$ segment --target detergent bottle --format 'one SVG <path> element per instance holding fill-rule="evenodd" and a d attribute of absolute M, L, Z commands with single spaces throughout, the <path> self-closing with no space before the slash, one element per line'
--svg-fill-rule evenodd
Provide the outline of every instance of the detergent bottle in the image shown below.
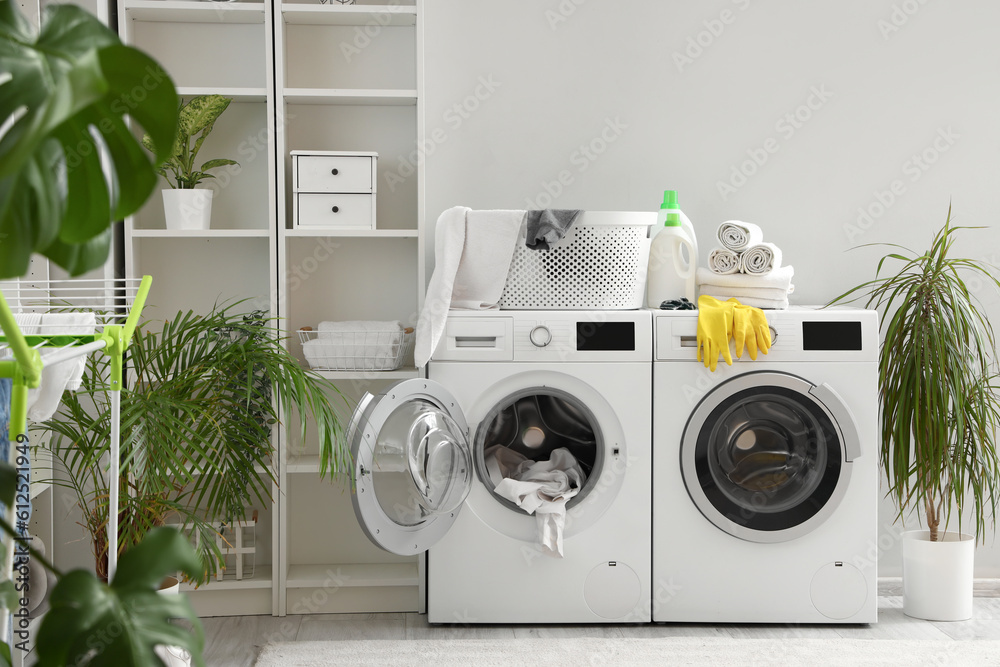
<path fill-rule="evenodd" d="M 685 297 L 692 303 L 696 302 L 696 272 L 698 257 L 697 241 L 692 223 L 678 207 L 676 191 L 667 190 L 657 218 L 657 223 L 651 243 L 647 274 L 647 307 L 658 308 L 663 301 Z"/>

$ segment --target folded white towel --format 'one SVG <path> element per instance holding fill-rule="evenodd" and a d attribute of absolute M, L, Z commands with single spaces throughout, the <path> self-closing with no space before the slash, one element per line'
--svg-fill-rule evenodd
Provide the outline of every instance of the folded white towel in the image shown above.
<path fill-rule="evenodd" d="M 714 248 L 710 253 L 708 259 L 708 268 L 714 273 L 722 275 L 727 275 L 736 273 L 740 271 L 741 263 L 741 258 L 739 254 L 726 248 Z"/>
<path fill-rule="evenodd" d="M 711 296 L 721 301 L 727 300 L 730 298 L 735 298 L 744 305 L 765 309 L 783 310 L 789 308 L 789 302 L 787 297 L 778 299 L 753 296 L 747 295 L 737 296 L 727 291 L 727 288 L 720 288 L 712 286 L 704 286 L 699 289 L 699 295 L 706 295 Z"/>
<path fill-rule="evenodd" d="M 565 526 L 566 503 L 582 489 L 585 476 L 574 456 L 565 448 L 559 448 L 552 451 L 547 461 L 533 461 L 505 447 L 497 445 L 483 453 L 487 461 L 487 467 L 506 476 L 494 487 L 497 494 L 513 502 L 530 514 L 535 514 L 538 532 L 538 539 L 544 554 L 556 557 L 563 557 L 563 534 Z M 490 459 L 495 459 L 495 463 L 489 463 Z"/>
<path fill-rule="evenodd" d="M 435 245 L 435 268 L 428 285 L 424 303 L 417 325 L 415 349 L 415 362 L 418 367 L 425 365 L 442 337 L 449 308 L 476 309 L 495 309 L 503 290 L 525 214 L 524 210 L 473 211 L 465 207 L 454 207 L 443 212 L 437 221 Z"/>
<path fill-rule="evenodd" d="M 770 273 L 772 270 L 780 268 L 782 263 L 782 252 L 774 243 L 763 242 L 751 246 L 740 255 L 740 272 L 750 275 L 758 275 Z"/>
<path fill-rule="evenodd" d="M 323 321 L 319 323 L 317 338 L 322 339 L 335 338 L 345 333 L 401 333 L 403 328 L 399 320 L 393 321 Z"/>
<path fill-rule="evenodd" d="M 786 299 L 794 289 L 785 290 L 774 288 L 744 287 L 720 286 L 709 284 L 704 284 L 700 286 L 700 290 L 707 293 L 714 292 L 725 293 L 727 298 L 732 297 L 739 299 L 743 297 L 765 298 L 767 299 L 782 300 Z"/>
<path fill-rule="evenodd" d="M 75 359 L 50 365 L 43 365 L 40 387 L 28 391 L 28 405 L 27 416 L 29 420 L 36 422 L 46 421 L 55 414 L 65 390 L 75 391 L 80 388 L 86 364 L 86 355 Z M 36 329 L 40 335 L 89 335 L 95 333 L 96 323 L 95 312 L 54 313 L 43 313 Z M 42 358 L 44 364 L 44 354 Z"/>
<path fill-rule="evenodd" d="M 760 227 L 755 224 L 734 220 L 722 222 L 717 231 L 717 236 L 721 244 L 726 248 L 735 252 L 741 252 L 754 245 L 761 243 L 764 239 Z"/>
<path fill-rule="evenodd" d="M 789 265 L 775 269 L 769 273 L 758 275 L 735 274 L 729 275 L 720 275 L 702 267 L 697 270 L 697 280 L 699 285 L 711 285 L 721 287 L 745 287 L 779 289 L 788 292 L 795 269 Z"/>

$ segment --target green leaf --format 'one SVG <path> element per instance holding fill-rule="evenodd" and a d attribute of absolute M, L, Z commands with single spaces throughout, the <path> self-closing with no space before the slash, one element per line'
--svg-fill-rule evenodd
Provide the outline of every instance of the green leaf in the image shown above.
<path fill-rule="evenodd" d="M 202 657 L 204 638 L 200 622 L 185 595 L 166 595 L 156 592 L 165 573 L 186 569 L 199 562 L 193 550 L 177 532 L 166 527 L 151 531 L 141 544 L 122 555 L 118 571 L 110 587 L 102 583 L 91 573 L 81 570 L 70 572 L 59 581 L 50 598 L 50 610 L 43 620 L 37 639 L 39 667 L 69 664 L 99 666 L 128 665 L 153 666 L 161 664 L 153 651 L 157 645 L 176 646 L 190 651 L 196 665 L 204 665 Z M 173 623 L 172 619 L 182 619 L 193 627 L 190 632 Z"/>
<path fill-rule="evenodd" d="M 155 165 L 124 125 L 124 116 L 129 115 L 148 131 L 159 163 L 169 154 L 176 128 L 177 91 L 163 69 L 145 54 L 121 44 L 117 36 L 89 13 L 73 5 L 51 5 L 45 9 L 41 30 L 36 36 L 10 0 L 0 0 L 0 113 L 0 119 L 16 119 L 0 140 L 0 279 L 23 275 L 33 252 L 42 253 L 75 275 L 104 264 L 109 246 L 105 237 L 112 221 L 134 213 L 150 195 L 156 181 Z M 109 150 L 111 177 L 106 176 L 97 153 L 102 144 Z M 102 141 L 94 141 L 95 131 Z"/>
<path fill-rule="evenodd" d="M 13 611 L 17 609 L 19 600 L 19 596 L 15 588 L 13 581 L 8 580 L 0 582 L 0 603 L 6 610 Z"/>
<path fill-rule="evenodd" d="M 233 160 L 219 158 L 221 159 L 213 159 L 206 162 L 201 166 L 200 171 L 204 172 L 210 169 L 223 166 L 234 165 L 238 166 L 239 163 Z"/>

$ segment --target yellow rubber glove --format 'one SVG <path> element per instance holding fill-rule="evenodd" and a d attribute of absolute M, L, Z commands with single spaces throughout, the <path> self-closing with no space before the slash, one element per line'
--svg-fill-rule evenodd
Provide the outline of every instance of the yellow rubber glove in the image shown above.
<path fill-rule="evenodd" d="M 736 302 L 733 315 L 733 337 L 735 345 L 737 358 L 741 357 L 745 345 L 752 360 L 756 360 L 758 349 L 767 355 L 771 345 L 770 329 L 765 315 L 761 309 L 741 304 Z"/>
<path fill-rule="evenodd" d="M 717 367 L 720 352 L 727 364 L 732 366 L 732 359 L 729 347 L 729 340 L 733 332 L 733 312 L 736 305 L 734 301 L 721 302 L 711 296 L 701 295 L 698 300 L 697 351 L 697 359 L 703 362 L 713 373 Z"/>

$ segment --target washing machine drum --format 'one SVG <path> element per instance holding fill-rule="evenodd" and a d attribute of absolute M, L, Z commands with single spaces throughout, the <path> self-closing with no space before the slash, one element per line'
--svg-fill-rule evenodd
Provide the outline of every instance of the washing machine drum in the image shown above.
<path fill-rule="evenodd" d="M 808 391 L 813 386 L 795 377 L 778 374 L 751 374 L 721 386 L 706 397 L 693 414 L 682 442 L 682 466 L 688 491 L 706 517 L 731 534 L 755 541 L 768 542 L 788 540 L 808 532 L 838 504 L 846 486 L 848 474 L 841 432 L 822 403 Z"/>
<path fill-rule="evenodd" d="M 481 480 L 498 501 L 519 512 L 524 511 L 495 492 L 495 487 L 519 465 L 523 468 L 536 462 L 559 461 L 568 467 L 576 468 L 581 484 L 566 506 L 571 507 L 580 502 L 592 486 L 589 480 L 595 479 L 594 470 L 600 471 L 603 461 L 603 439 L 595 417 L 581 401 L 567 393 L 550 388 L 535 388 L 518 392 L 500 401 L 482 420 L 476 436 L 475 447 L 477 471 Z"/>

